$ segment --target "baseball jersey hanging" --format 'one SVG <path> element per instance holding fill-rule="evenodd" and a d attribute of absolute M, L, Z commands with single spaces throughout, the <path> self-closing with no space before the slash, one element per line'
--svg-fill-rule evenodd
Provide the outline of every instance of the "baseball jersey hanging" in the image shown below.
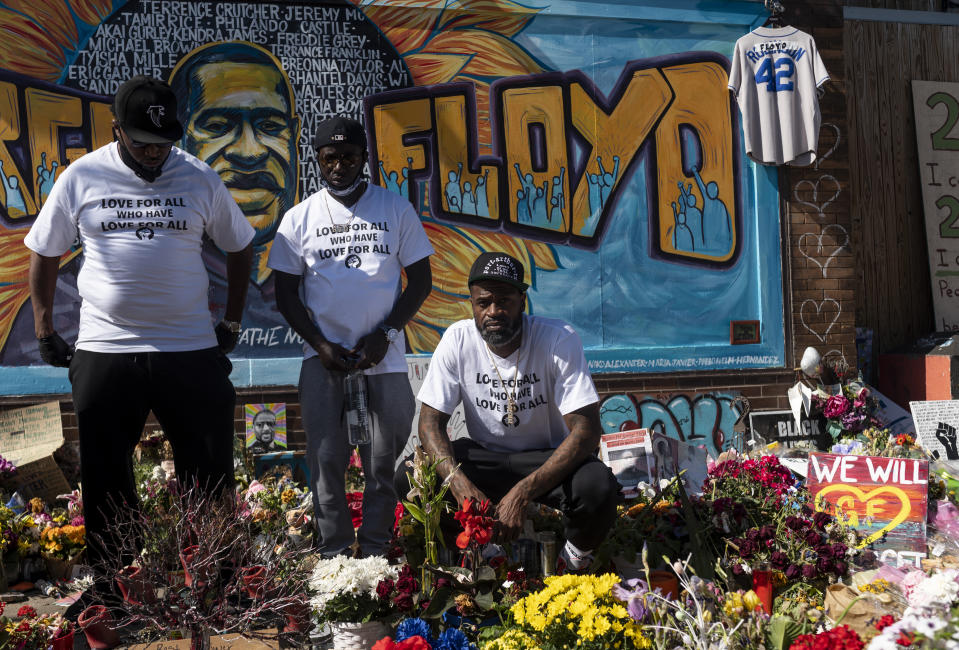
<path fill-rule="evenodd" d="M 810 165 L 815 159 L 821 117 L 816 89 L 830 79 L 811 36 L 791 26 L 778 27 L 759 27 L 739 39 L 735 45 L 728 86 L 735 93 L 741 113 L 746 153 L 755 161 L 764 164 Z"/>

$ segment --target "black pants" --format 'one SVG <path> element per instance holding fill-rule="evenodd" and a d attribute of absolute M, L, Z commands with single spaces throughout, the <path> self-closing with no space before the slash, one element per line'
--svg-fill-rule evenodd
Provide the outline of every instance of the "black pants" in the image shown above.
<path fill-rule="evenodd" d="M 187 488 L 193 485 L 223 489 L 233 486 L 233 420 L 236 395 L 229 377 L 231 363 L 217 348 L 183 352 L 105 353 L 76 350 L 69 371 L 80 442 L 81 477 L 89 563 L 95 567 L 113 566 L 118 559 L 118 534 L 114 505 L 124 504 L 135 509 L 138 505 L 132 466 L 132 453 L 142 433 L 151 409 L 172 446 L 178 481 Z"/>
<path fill-rule="evenodd" d="M 539 497 L 536 501 L 561 510 L 565 518 L 566 537 L 582 550 L 595 550 L 605 538 L 615 519 L 620 487 L 609 468 L 594 456 L 590 456 L 552 490 Z M 460 471 L 494 503 L 498 503 L 517 483 L 543 465 L 555 450 L 549 449 L 507 453 L 490 451 L 470 439 L 462 438 L 452 442 L 455 459 Z M 403 500 L 410 489 L 406 471 L 398 471 L 395 480 L 397 492 Z"/>

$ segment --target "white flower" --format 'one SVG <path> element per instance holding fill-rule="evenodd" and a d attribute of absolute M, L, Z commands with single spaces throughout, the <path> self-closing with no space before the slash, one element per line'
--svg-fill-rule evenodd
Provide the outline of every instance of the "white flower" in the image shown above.
<path fill-rule="evenodd" d="M 910 606 L 914 608 L 947 607 L 959 597 L 959 585 L 956 581 L 959 571 L 951 568 L 937 573 L 922 580 L 907 591 L 907 600 Z"/>
<path fill-rule="evenodd" d="M 322 613 L 329 601 L 337 596 L 346 594 L 357 595 L 365 594 L 372 597 L 376 595 L 376 588 L 379 582 L 384 579 L 396 580 L 398 573 L 397 567 L 390 565 L 385 557 L 373 556 L 361 559 L 355 559 L 342 556 L 336 556 L 318 561 L 310 580 L 310 586 L 315 594 L 312 600 L 313 607 Z"/>

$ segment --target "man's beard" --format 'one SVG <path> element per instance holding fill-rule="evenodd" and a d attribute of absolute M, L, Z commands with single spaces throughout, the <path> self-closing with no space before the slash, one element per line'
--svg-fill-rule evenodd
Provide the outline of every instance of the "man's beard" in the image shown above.
<path fill-rule="evenodd" d="M 502 329 L 491 331 L 486 326 L 477 328 L 484 341 L 490 345 L 498 347 L 512 342 L 521 334 L 522 328 L 522 314 L 518 318 L 513 321 L 506 327 Z M 503 321 L 497 321 L 498 324 Z"/>

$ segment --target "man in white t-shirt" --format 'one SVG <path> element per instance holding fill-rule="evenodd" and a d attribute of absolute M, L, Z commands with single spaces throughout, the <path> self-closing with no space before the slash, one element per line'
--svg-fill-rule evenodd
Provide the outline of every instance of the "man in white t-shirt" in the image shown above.
<path fill-rule="evenodd" d="M 41 358 L 50 365 L 68 367 L 80 440 L 81 471 L 89 561 L 96 567 L 118 561 L 114 503 L 137 504 L 131 457 L 150 411 L 154 413 L 172 447 L 178 477 L 182 484 L 222 488 L 232 486 L 235 391 L 229 379 L 231 364 L 225 355 L 236 345 L 250 272 L 253 231 L 217 174 L 202 162 L 172 145 L 182 135 L 174 93 L 164 82 L 138 75 L 120 85 L 113 103 L 115 141 L 76 160 L 61 173 L 24 242 L 32 250 L 29 283 Z M 53 308 L 59 260 L 78 241 L 83 247 L 83 264 L 78 276 L 78 289 L 82 299 L 76 352 L 57 334 L 58 318 Z M 200 256 L 205 235 L 228 253 L 230 291 L 223 319 L 215 328 L 207 299 L 208 276 Z"/>
<path fill-rule="evenodd" d="M 513 539 L 523 527 L 528 503 L 535 500 L 561 509 L 566 517 L 567 542 L 562 555 L 571 569 L 584 569 L 614 521 L 619 487 L 609 468 L 594 455 L 601 437 L 598 399 L 577 333 L 563 321 L 525 315 L 526 289 L 523 263 L 503 252 L 481 253 L 471 268 L 468 283 L 474 318 L 457 322 L 447 329 L 436 349 L 418 397 L 422 403 L 418 427 L 420 440 L 434 458 L 447 459 L 439 465 L 440 474 L 446 478 L 458 464 L 449 486 L 459 504 L 466 498 L 494 501 L 501 539 Z M 462 403 L 468 437 L 450 441 L 446 423 L 457 405 Z M 405 487 L 397 476 L 398 489 Z"/>
<path fill-rule="evenodd" d="M 314 143 L 325 188 L 285 213 L 275 237 L 268 264 L 276 273 L 277 304 L 281 313 L 305 342 L 299 388 L 315 512 L 317 549 L 326 556 L 346 552 L 357 541 L 360 555 L 383 554 L 391 535 L 396 499 L 393 482 L 395 463 L 409 435 L 415 404 L 408 378 L 403 330 L 429 294 L 432 282 L 429 257 L 434 252 L 419 218 L 409 201 L 387 190 L 367 183 L 362 173 L 367 157 L 364 126 L 355 120 L 337 116 L 318 124 Z M 362 525 L 355 536 L 345 494 L 345 472 L 351 452 L 344 420 L 343 380 L 349 370 L 362 370 L 367 382 L 368 406 L 373 425 L 372 443 L 358 446 L 365 476 Z M 405 271 L 408 286 L 401 290 L 401 273 Z"/>

